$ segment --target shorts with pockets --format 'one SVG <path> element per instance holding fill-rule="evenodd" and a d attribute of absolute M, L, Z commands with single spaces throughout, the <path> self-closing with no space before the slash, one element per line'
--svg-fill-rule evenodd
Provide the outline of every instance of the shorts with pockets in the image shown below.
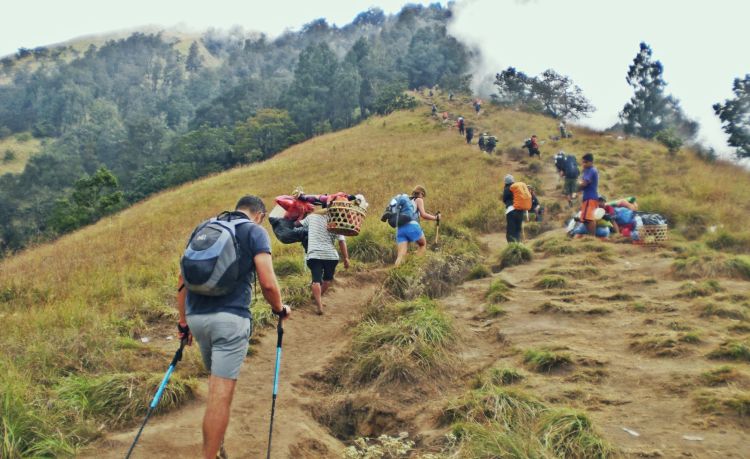
<path fill-rule="evenodd" d="M 324 281 L 328 282 L 333 281 L 338 260 L 307 259 L 307 265 L 312 274 L 312 283 L 321 283 Z"/>
<path fill-rule="evenodd" d="M 252 320 L 226 311 L 202 314 L 191 314 L 187 316 L 187 321 L 194 338 L 198 343 L 205 367 L 213 375 L 223 378 L 236 380 L 246 356 L 249 343 L 249 339 L 252 332 Z"/>
<path fill-rule="evenodd" d="M 423 236 L 423 232 L 420 225 L 415 222 L 411 222 L 398 228 L 396 238 L 397 243 L 410 242 L 417 242 Z"/>

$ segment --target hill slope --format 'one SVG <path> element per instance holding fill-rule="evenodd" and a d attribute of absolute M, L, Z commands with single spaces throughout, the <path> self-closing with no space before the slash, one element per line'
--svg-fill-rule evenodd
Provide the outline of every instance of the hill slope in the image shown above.
<path fill-rule="evenodd" d="M 71 384 L 100 388 L 108 374 L 132 375 L 140 382 L 162 371 L 175 342 L 163 339 L 171 333 L 174 315 L 171 308 L 179 255 L 187 234 L 201 220 L 231 206 L 241 194 L 256 193 L 268 201 L 299 186 L 315 193 L 340 190 L 365 193 L 372 206 L 365 228 L 377 247 L 387 245 L 387 231 L 377 218 L 388 197 L 420 183 L 428 188 L 428 208 L 441 210 L 447 222 L 495 233 L 504 225 L 499 206 L 500 178 L 509 171 L 538 184 L 548 209 L 559 208 L 552 164 L 529 165 L 516 147 L 533 131 L 544 137 L 556 130 L 554 119 L 491 109 L 469 119 L 470 123 L 499 135 L 501 156 L 488 157 L 466 144 L 451 130 L 430 118 L 425 109 L 372 119 L 355 128 L 319 137 L 294 147 L 264 163 L 236 169 L 158 195 L 115 216 L 50 244 L 33 248 L 0 264 L 0 313 L 6 329 L 0 338 L 3 395 L 16 403 L 2 422 L 20 431 L 17 451 L 61 453 L 107 430 L 132 423 L 135 417 L 113 420 L 113 406 L 106 403 L 100 411 L 82 405 Z M 732 249 L 743 251 L 750 203 L 741 199 L 747 188 L 748 174 L 727 164 L 706 165 L 686 153 L 670 159 L 662 147 L 638 139 L 621 140 L 578 129 L 575 138 L 558 144 L 568 152 L 595 151 L 607 195 L 637 193 L 643 208 L 665 212 L 677 226 L 675 245 L 658 253 L 665 265 L 655 264 L 654 279 L 672 275 L 671 257 L 707 257 L 712 260 L 728 259 L 741 267 L 746 258 L 711 251 L 700 244 L 684 242 L 681 232 L 690 237 L 701 236 L 701 228 L 721 224 L 729 231 L 723 234 Z M 351 307 L 352 314 L 335 313 L 312 341 L 295 343 L 298 353 L 287 358 L 310 361 L 309 371 L 326 371 L 335 355 L 347 348 L 352 328 L 347 326 L 367 304 L 366 294 L 352 297 L 349 291 L 361 283 L 363 292 L 373 291 L 373 263 L 344 283 L 330 300 L 333 308 Z M 742 297 L 743 281 L 723 281 L 721 298 L 711 298 L 714 324 L 701 346 L 715 346 L 732 338 L 747 350 L 746 296 Z M 328 455 L 336 456 L 341 442 L 310 424 L 315 405 L 329 397 L 326 387 L 291 387 L 315 379 L 298 372 L 287 375 L 289 406 L 308 414 L 300 428 L 309 430 L 304 440 L 319 439 Z M 432 413 L 465 390 L 465 382 L 497 359 L 518 359 L 518 353 L 498 345 L 499 353 L 480 355 L 463 346 L 460 358 L 467 366 L 425 412 Z M 518 293 L 509 305 L 509 322 L 490 322 L 515 342 L 538 346 L 528 336 L 547 331 L 529 328 L 522 339 L 524 323 L 540 323 L 536 316 L 518 316 L 515 309 L 527 307 L 524 298 L 544 293 Z M 617 314 L 630 315 L 629 308 L 643 309 L 647 320 L 657 320 L 649 314 L 672 300 L 675 283 L 667 289 L 638 285 L 638 300 L 618 300 Z M 290 336 L 316 319 L 307 313 L 304 276 L 294 274 L 283 277 L 287 298 L 303 306 L 290 328 Z M 443 302 L 461 334 L 472 333 L 465 315 L 476 315 L 477 294 L 469 292 Z M 569 269 L 576 261 L 564 256 L 508 271 L 507 279 L 515 283 L 531 282 L 541 268 Z M 246 383 L 270 376 L 271 338 L 265 338 L 245 370 Z M 186 377 L 201 374 L 195 348 L 180 368 L 176 382 L 188 395 L 175 394 L 175 406 L 201 387 Z M 157 445 L 170 437 L 193 440 L 182 447 L 193 451 L 199 441 L 195 418 L 201 407 L 193 404 L 183 435 L 170 431 L 143 440 Z M 278 457 L 322 454 L 318 443 L 281 436 Z M 407 426 L 427 446 L 436 422 L 414 416 L 381 427 Z M 572 403 L 558 392 L 548 393 L 559 381 L 535 375 L 527 389 L 555 403 Z M 641 257 L 639 250 L 618 250 L 609 256 L 608 279 L 622 274 L 617 263 L 632 263 Z M 580 353 L 573 339 L 578 320 L 571 320 L 566 333 L 554 342 L 596 361 L 599 347 Z M 301 254 L 298 247 L 274 245 L 275 256 L 297 273 Z M 244 421 L 235 416 L 237 432 L 257 431 L 258 442 L 263 442 L 263 412 Z M 452 105 L 436 98 L 453 113 L 471 110 L 467 98 Z M 237 451 L 260 452 L 258 444 L 247 446 L 237 437 L 229 443 Z M 574 294 L 600 295 L 596 286 L 575 283 Z M 485 254 L 494 256 L 504 235 L 492 234 Z M 237 414 L 259 409 L 247 399 L 238 404 Z M 397 434 L 393 431 L 357 429 L 352 435 Z M 619 347 L 605 358 L 613 362 L 632 349 Z M 713 411 L 723 411 L 723 393 L 705 395 L 716 399 Z M 737 338 L 728 331 L 729 319 L 739 320 Z M 681 299 L 686 311 L 708 306 Z M 147 398 L 152 386 L 141 384 L 134 390 Z M 553 257 L 554 238 L 540 253 Z M 127 432 L 111 445 L 120 448 L 131 435 Z M 620 441 L 613 426 L 606 425 L 609 439 Z M 329 338 L 331 346 L 316 349 L 319 338 Z M 399 405 L 386 389 L 383 403 Z M 570 270 L 561 275 L 575 281 L 581 274 Z M 554 150 L 550 142 L 542 148 L 546 160 Z M 737 438 L 722 451 L 738 452 Z M 602 322 L 596 327 L 612 327 L 621 322 Z M 693 414 L 689 399 L 680 408 Z M 739 382 L 746 379 L 746 368 L 739 370 Z M 644 444 L 660 448 L 656 438 Z M 158 417 L 149 428 L 160 430 Z M 738 429 L 728 420 L 731 436 Z M 727 275 L 743 278 L 742 270 Z M 299 361 L 286 368 L 299 369 Z M 648 371 L 643 365 L 631 371 Z M 685 275 L 705 275 L 694 270 Z M 704 237 L 711 244 L 716 235 Z M 704 370 L 706 362 L 693 367 Z M 487 288 L 480 280 L 477 289 Z"/>

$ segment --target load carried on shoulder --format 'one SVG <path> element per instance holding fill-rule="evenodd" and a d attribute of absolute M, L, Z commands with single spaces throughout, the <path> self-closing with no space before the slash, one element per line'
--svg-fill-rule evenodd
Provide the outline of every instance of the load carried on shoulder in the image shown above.
<path fill-rule="evenodd" d="M 331 226 L 329 220 L 329 231 L 333 232 L 342 231 L 348 235 L 355 235 L 359 233 L 359 229 L 366 213 L 367 203 L 363 195 L 353 195 L 342 192 L 316 195 L 305 194 L 301 190 L 297 190 L 291 195 L 284 195 L 276 197 L 275 201 L 277 205 L 268 217 L 275 235 L 279 241 L 285 244 L 298 243 L 306 244 L 307 238 L 307 230 L 298 223 L 314 210 L 316 205 L 328 209 L 335 207 L 335 224 Z"/>

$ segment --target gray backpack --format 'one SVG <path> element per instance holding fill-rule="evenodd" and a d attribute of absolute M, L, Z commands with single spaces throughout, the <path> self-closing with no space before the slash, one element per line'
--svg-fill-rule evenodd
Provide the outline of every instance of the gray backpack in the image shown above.
<path fill-rule="evenodd" d="M 251 222 L 246 218 L 232 218 L 226 212 L 199 225 L 192 234 L 180 262 L 181 271 L 185 285 L 189 291 L 206 296 L 221 296 L 231 293 L 238 285 L 242 278 L 239 268 L 240 247 L 236 235 L 237 226 Z"/>

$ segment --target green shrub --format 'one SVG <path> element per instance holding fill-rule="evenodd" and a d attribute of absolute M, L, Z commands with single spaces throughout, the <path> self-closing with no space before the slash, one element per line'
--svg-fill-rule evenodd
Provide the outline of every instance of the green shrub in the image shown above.
<path fill-rule="evenodd" d="M 524 361 L 530 369 L 539 372 L 545 372 L 549 373 L 553 370 L 564 368 L 573 364 L 571 357 L 569 355 L 544 349 L 530 349 L 524 352 Z"/>
<path fill-rule="evenodd" d="M 669 153 L 673 155 L 679 151 L 683 144 L 683 141 L 679 134 L 673 129 L 670 128 L 659 131 L 654 137 L 654 139 L 663 145 L 668 149 Z"/>
<path fill-rule="evenodd" d="M 613 448 L 593 430 L 593 424 L 586 414 L 579 411 L 567 409 L 557 409 L 546 412 L 540 421 L 538 432 L 544 446 L 558 457 L 585 458 L 606 458 L 613 454 Z"/>
<path fill-rule="evenodd" d="M 497 265 L 501 270 L 509 267 L 527 263 L 532 260 L 532 251 L 521 243 L 512 242 L 507 245 L 500 255 L 498 264 Z"/>

